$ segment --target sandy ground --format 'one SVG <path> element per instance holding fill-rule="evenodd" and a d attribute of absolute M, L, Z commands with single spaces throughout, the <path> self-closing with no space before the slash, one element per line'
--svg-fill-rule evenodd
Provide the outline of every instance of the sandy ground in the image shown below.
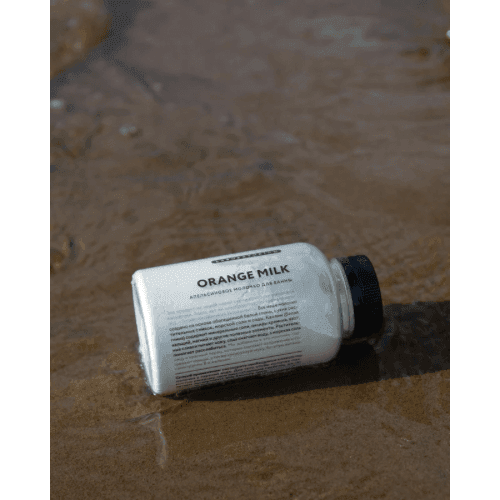
<path fill-rule="evenodd" d="M 52 3 L 53 31 L 51 81 L 51 487 L 53 498 L 224 498 L 441 499 L 449 496 L 449 39 L 449 10 L 444 2 L 212 1 L 122 2 Z M 329 257 L 364 253 L 371 259 L 379 276 L 387 321 L 382 338 L 371 346 L 345 347 L 333 364 L 274 379 L 260 379 L 211 389 L 176 398 L 157 398 L 148 393 L 137 357 L 137 339 L 130 283 L 132 273 L 138 269 L 298 241 L 313 243 Z"/>

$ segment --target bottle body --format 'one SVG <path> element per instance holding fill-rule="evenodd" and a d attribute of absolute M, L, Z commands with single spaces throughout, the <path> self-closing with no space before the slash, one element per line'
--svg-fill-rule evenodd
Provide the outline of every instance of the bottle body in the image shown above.
<path fill-rule="evenodd" d="M 350 296 L 341 268 L 330 262 L 318 248 L 305 242 L 285 245 L 223 256 L 141 270 L 133 274 L 132 285 L 135 311 L 140 343 L 140 349 L 148 384 L 155 394 L 170 394 L 183 390 L 255 375 L 271 374 L 296 367 L 327 362 L 337 355 L 342 340 L 352 332 L 352 311 L 349 307 Z"/>

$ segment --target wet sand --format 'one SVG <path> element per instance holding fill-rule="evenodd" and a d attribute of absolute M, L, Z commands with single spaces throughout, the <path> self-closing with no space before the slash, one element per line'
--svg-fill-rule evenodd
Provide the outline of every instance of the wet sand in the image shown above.
<path fill-rule="evenodd" d="M 312 498 L 356 499 L 445 498 L 449 496 L 449 147 L 449 18 L 447 4 L 410 2 L 309 2 L 150 2 L 126 13 L 122 2 L 104 2 L 112 20 L 103 43 L 86 47 L 83 61 L 55 62 L 67 68 L 51 80 L 51 495 L 56 498 Z M 344 346 L 333 363 L 278 377 L 249 380 L 165 399 L 149 394 L 139 362 L 130 279 L 136 269 L 300 241 L 313 243 L 329 257 L 368 254 L 379 276 L 386 318 L 384 329 L 372 345 Z M 95 20 L 95 33 L 105 29 L 104 14 L 87 17 Z M 68 37 L 79 31 L 73 21 Z"/>

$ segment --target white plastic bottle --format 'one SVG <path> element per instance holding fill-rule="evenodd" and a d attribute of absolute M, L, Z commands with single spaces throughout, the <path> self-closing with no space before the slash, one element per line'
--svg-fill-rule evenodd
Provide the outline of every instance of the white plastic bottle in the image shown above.
<path fill-rule="evenodd" d="M 317 247 L 305 242 L 285 245 L 135 271 L 132 280 L 133 298 L 142 359 L 147 381 L 153 393 L 167 395 L 183 390 L 254 375 L 261 375 L 288 370 L 294 367 L 326 362 L 335 357 L 343 339 L 363 338 L 379 330 L 382 324 L 382 303 L 379 284 L 373 267 L 365 255 L 329 260 Z"/>

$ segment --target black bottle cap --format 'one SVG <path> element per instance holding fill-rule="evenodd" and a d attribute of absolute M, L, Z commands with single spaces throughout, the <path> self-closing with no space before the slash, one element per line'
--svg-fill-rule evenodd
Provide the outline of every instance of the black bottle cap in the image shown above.
<path fill-rule="evenodd" d="M 368 258 L 362 255 L 338 258 L 344 269 L 350 287 L 354 309 L 354 332 L 349 339 L 357 339 L 369 336 L 377 332 L 381 329 L 383 322 L 383 310 L 381 293 L 378 280 L 373 266 Z"/>

